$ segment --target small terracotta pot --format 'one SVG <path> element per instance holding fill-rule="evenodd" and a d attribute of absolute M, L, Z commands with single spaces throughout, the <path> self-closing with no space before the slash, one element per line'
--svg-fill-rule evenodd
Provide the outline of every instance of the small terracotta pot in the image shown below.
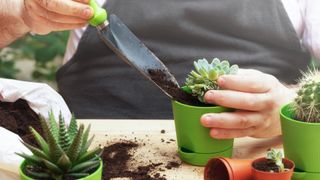
<path fill-rule="evenodd" d="M 204 172 L 204 179 L 207 180 L 250 180 L 252 179 L 251 174 L 251 165 L 253 160 L 249 159 L 233 159 L 221 157 L 217 157 L 219 158 L 214 158 L 209 161 L 206 166 Z"/>
<path fill-rule="evenodd" d="M 289 169 L 288 171 L 278 173 L 272 172 L 261 171 L 254 168 L 253 165 L 254 163 L 263 161 L 267 161 L 267 159 L 265 158 L 259 158 L 253 161 L 251 166 L 253 179 L 256 180 L 291 180 L 292 174 L 293 176 L 293 171 L 295 166 L 293 162 L 293 161 L 287 159 L 283 159 L 283 164 L 284 162 L 285 167 Z"/>

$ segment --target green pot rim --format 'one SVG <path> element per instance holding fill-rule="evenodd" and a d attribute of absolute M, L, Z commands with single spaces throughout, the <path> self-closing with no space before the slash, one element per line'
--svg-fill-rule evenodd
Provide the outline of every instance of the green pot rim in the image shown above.
<path fill-rule="evenodd" d="M 282 117 L 286 117 L 284 119 L 293 123 L 299 124 L 307 126 L 320 126 L 320 123 L 314 123 L 306 122 L 294 119 L 294 117 L 293 119 L 291 115 L 293 114 L 288 115 L 290 114 L 286 113 L 284 113 L 284 110 L 290 109 L 292 104 L 293 103 L 289 103 L 287 104 L 286 104 L 281 107 L 280 114 Z"/>
<path fill-rule="evenodd" d="M 230 109 L 232 108 L 228 108 L 223 106 L 213 105 L 213 104 L 210 106 L 195 106 L 187 104 L 185 104 L 175 100 L 172 100 L 173 102 L 179 105 L 184 106 L 189 108 L 202 109 L 214 108 L 215 109 Z"/>
<path fill-rule="evenodd" d="M 25 165 L 26 164 L 26 160 L 23 160 L 19 167 L 19 173 L 21 177 L 22 175 L 23 179 L 31 180 L 35 180 L 34 179 L 28 176 L 24 173 L 22 169 Z M 101 174 L 102 172 L 103 162 L 101 158 L 101 157 L 99 158 L 100 164 L 99 168 L 88 176 L 84 177 L 85 178 L 77 179 L 78 180 L 89 179 L 97 173 L 99 173 L 101 170 Z M 102 173 L 101 176 L 102 178 Z"/>

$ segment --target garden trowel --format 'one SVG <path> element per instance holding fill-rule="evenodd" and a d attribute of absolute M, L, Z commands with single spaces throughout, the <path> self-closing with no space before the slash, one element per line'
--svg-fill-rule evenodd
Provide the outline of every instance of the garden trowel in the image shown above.
<path fill-rule="evenodd" d="M 178 83 L 174 77 L 163 63 L 141 42 L 128 28 L 116 15 L 111 14 L 108 21 L 106 10 L 98 6 L 94 0 L 90 0 L 90 5 L 94 10 L 94 16 L 89 22 L 91 25 L 96 27 L 99 35 L 103 42 L 121 59 L 136 69 L 146 77 L 158 86 L 163 92 L 171 98 L 178 100 L 181 96 L 181 92 L 179 95 L 180 88 Z"/>

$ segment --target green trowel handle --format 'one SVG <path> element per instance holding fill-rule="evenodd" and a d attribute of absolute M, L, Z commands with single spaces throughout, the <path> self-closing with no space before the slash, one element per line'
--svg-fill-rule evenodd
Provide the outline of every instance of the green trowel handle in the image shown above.
<path fill-rule="evenodd" d="M 103 24 L 107 19 L 107 14 L 106 10 L 102 8 L 97 4 L 95 0 L 90 0 L 90 1 L 89 5 L 93 8 L 94 12 L 94 13 L 93 17 L 89 20 L 89 24 L 93 26 L 97 26 Z"/>

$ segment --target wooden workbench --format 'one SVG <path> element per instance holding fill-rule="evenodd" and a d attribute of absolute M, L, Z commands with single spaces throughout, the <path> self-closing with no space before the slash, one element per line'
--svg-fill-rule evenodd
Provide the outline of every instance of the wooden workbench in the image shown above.
<path fill-rule="evenodd" d="M 130 162 L 133 164 L 133 168 L 150 163 L 163 163 L 163 167 L 166 162 L 172 161 L 181 162 L 176 152 L 177 148 L 174 124 L 173 120 L 79 120 L 79 122 L 86 125 L 91 124 L 91 133 L 95 135 L 94 145 L 98 145 L 105 146 L 126 140 L 135 142 L 141 145 L 134 153 L 134 162 Z M 246 138 L 239 138 L 235 140 L 233 155 L 234 158 L 243 158 L 243 159 L 260 157 L 264 155 L 267 149 L 271 147 L 282 148 L 281 136 L 269 139 L 260 139 L 250 138 Z M 196 167 L 183 163 L 180 167 L 160 172 L 161 176 L 171 180 L 180 179 L 189 180 L 203 179 L 203 167 Z M 164 130 L 165 134 L 160 132 Z"/>

